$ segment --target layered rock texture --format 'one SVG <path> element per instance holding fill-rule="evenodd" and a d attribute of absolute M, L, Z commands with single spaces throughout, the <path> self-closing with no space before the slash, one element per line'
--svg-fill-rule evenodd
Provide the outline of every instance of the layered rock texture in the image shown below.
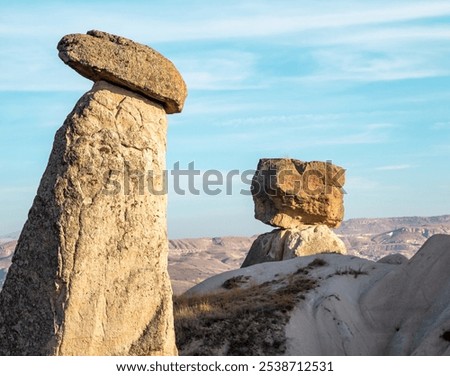
<path fill-rule="evenodd" d="M 258 164 L 257 169 L 252 181 L 252 193 L 255 206 L 255 218 L 270 225 L 287 229 L 307 225 L 325 224 L 329 227 L 338 227 L 342 221 L 344 213 L 343 200 L 343 186 L 345 182 L 345 169 L 328 162 L 305 162 L 293 159 L 261 159 Z"/>
<path fill-rule="evenodd" d="M 254 241 L 241 267 L 245 267 L 250 265 L 272 261 L 280 261 L 302 256 L 307 256 L 319 253 L 337 253 L 346 254 L 346 249 L 343 241 L 325 225 L 317 225 L 315 226 L 304 226 L 303 228 L 283 229 L 276 229 L 269 233 L 262 234 Z"/>
<path fill-rule="evenodd" d="M 185 88 L 184 82 L 171 63 L 149 48 L 107 33 L 91 32 L 91 36 L 72 35 L 63 38 L 58 47 L 69 65 L 76 67 L 79 55 L 86 70 L 105 72 L 91 78 L 109 79 L 97 81 L 91 90 L 83 95 L 56 134 L 52 152 L 27 221 L 21 234 L 0 298 L 0 355 L 173 355 L 177 353 L 174 337 L 171 288 L 167 270 L 166 198 L 162 178 L 165 167 L 166 133 L 166 111 L 177 103 L 180 110 L 186 93 L 173 95 L 176 87 Z M 163 87 L 172 88 L 165 94 L 153 100 L 151 95 L 145 96 L 121 77 L 120 73 L 127 74 L 139 83 L 143 76 L 149 77 L 142 85 L 157 92 Z M 126 71 L 141 68 L 145 70 L 146 64 L 156 64 L 160 74 Z M 100 52 L 96 57 L 87 41 L 94 38 Z M 158 59 L 141 63 L 145 51 Z M 114 85 L 111 81 L 128 87 L 128 89 Z M 163 73 L 166 67 L 171 67 L 169 72 Z"/>
<path fill-rule="evenodd" d="M 243 267 L 263 262 L 284 260 L 295 257 L 327 252 L 346 254 L 346 248 L 344 244 L 328 227 L 338 227 L 342 221 L 344 213 L 343 200 L 345 177 L 345 169 L 327 162 L 305 162 L 293 159 L 260 159 L 252 183 L 252 192 L 255 208 L 255 218 L 279 229 L 260 235 L 254 242 L 242 266 Z"/>
<path fill-rule="evenodd" d="M 94 81 L 104 80 L 129 89 L 157 101 L 162 104 L 167 114 L 181 112 L 187 93 L 186 85 L 172 62 L 151 48 L 128 39 L 92 29 L 85 34 L 71 34 L 63 37 L 57 46 L 60 58 L 67 64 L 85 77 Z"/>
<path fill-rule="evenodd" d="M 175 319 L 178 349 L 182 355 L 284 355 L 307 356 L 370 355 L 450 355 L 450 275 L 447 270 L 450 260 L 450 235 L 433 235 L 409 261 L 388 263 L 378 262 L 347 255 L 325 254 L 302 257 L 283 261 L 256 265 L 224 273 L 211 278 L 194 287 L 175 302 Z"/>

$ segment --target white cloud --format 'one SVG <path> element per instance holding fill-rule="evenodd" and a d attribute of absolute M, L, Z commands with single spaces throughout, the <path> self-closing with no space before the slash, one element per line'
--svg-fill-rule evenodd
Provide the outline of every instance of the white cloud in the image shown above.
<path fill-rule="evenodd" d="M 53 35 L 66 32 L 84 32 L 92 27 L 102 28 L 135 38 L 144 38 L 154 42 L 165 42 L 230 38 L 264 37 L 302 31 L 390 23 L 450 15 L 450 4 L 446 1 L 409 2 L 393 1 L 362 2 L 355 1 L 324 1 L 321 7 L 308 1 L 246 2 L 231 1 L 226 3 L 212 2 L 207 5 L 203 2 L 173 2 L 169 1 L 156 5 L 151 2 L 108 2 L 94 1 L 81 4 L 66 3 L 62 6 L 43 1 L 27 7 L 20 6 L 10 7 L 0 26 L 0 34 L 9 37 L 16 35 L 35 37 L 39 35 Z"/>
<path fill-rule="evenodd" d="M 254 54 L 246 52 L 217 50 L 212 50 L 205 53 L 199 52 L 176 59 L 178 68 L 182 74 L 190 90 L 222 90 L 231 89 L 235 90 L 249 88 L 248 80 L 254 74 L 256 57 Z"/>
<path fill-rule="evenodd" d="M 389 165 L 377 167 L 376 166 L 375 170 L 382 171 L 395 171 L 409 169 L 413 167 L 412 165 L 406 164 L 399 164 L 397 165 Z"/>
<path fill-rule="evenodd" d="M 435 122 L 431 127 L 432 130 L 442 131 L 443 130 L 450 130 L 450 121 L 442 121 L 438 122 Z"/>
<path fill-rule="evenodd" d="M 345 188 L 348 192 L 363 191 L 375 191 L 380 189 L 382 184 L 378 181 L 372 180 L 364 177 L 358 176 L 349 176 L 351 177 L 346 177 Z"/>
<path fill-rule="evenodd" d="M 439 17 L 450 14 L 450 4 L 446 2 L 433 2 L 429 1 L 425 3 L 399 2 L 393 4 L 389 2 L 372 4 L 368 2 L 352 1 L 339 4 L 329 1 L 327 6 L 313 8 L 305 1 L 282 3 L 278 2 L 253 2 L 240 11 L 239 6 L 231 2 L 229 6 L 215 5 L 209 8 L 204 6 L 199 18 L 191 13 L 191 17 L 185 17 L 181 19 L 160 21 L 155 18 L 150 32 L 152 39 L 156 42 L 166 42 L 194 40 L 205 40 L 229 38 L 258 38 L 305 31 L 344 28 L 354 26 L 392 23 L 434 17 Z M 141 27 L 139 17 L 133 25 L 137 30 L 147 30 Z"/>
<path fill-rule="evenodd" d="M 332 46 L 341 45 L 357 47 L 360 49 L 367 50 L 375 48 L 382 49 L 391 49 L 400 46 L 404 47 L 414 45 L 418 43 L 441 43 L 450 39 L 450 28 L 446 26 L 426 25 L 428 26 L 411 26 L 407 24 L 394 26 L 386 25 L 363 25 L 359 27 L 342 28 L 334 31 L 331 38 L 328 30 L 318 30 L 310 35 L 306 38 L 299 40 L 297 44 L 306 46 L 310 45 L 317 46 Z"/>
<path fill-rule="evenodd" d="M 433 77 L 450 75 L 450 67 L 439 58 L 441 54 L 437 53 L 433 60 L 429 54 L 413 53 L 409 51 L 404 51 L 400 49 L 396 51 L 379 51 L 381 50 L 366 51 L 359 49 L 328 48 L 326 49 L 317 49 L 311 53 L 316 63 L 316 71 L 303 77 L 298 77 L 295 81 L 307 83 L 311 82 L 344 81 L 363 82 L 386 81 Z"/>

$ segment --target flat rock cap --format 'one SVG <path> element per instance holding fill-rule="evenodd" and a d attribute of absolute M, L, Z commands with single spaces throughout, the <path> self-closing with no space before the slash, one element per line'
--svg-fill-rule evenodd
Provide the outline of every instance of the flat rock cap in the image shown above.
<path fill-rule="evenodd" d="M 167 114 L 181 112 L 187 95 L 187 87 L 181 75 L 172 62 L 150 47 L 119 36 L 95 30 L 91 30 L 84 34 L 70 34 L 63 37 L 58 44 L 59 57 L 68 65 L 83 76 L 94 81 L 105 80 L 141 94 L 163 104 Z"/>

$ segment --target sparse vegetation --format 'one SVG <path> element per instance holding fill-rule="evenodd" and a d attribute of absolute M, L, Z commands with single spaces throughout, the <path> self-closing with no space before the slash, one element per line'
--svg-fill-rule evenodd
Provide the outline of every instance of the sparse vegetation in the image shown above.
<path fill-rule="evenodd" d="M 310 268 L 318 267 L 322 266 L 326 266 L 327 264 L 328 263 L 324 260 L 320 258 L 316 258 L 310 263 L 309 263 L 307 267 Z"/>
<path fill-rule="evenodd" d="M 305 267 L 300 268 L 294 273 L 297 274 L 302 274 L 306 275 L 309 274 L 309 271 L 317 267 L 326 266 L 327 264 L 328 263 L 324 260 L 320 258 L 316 258 Z"/>
<path fill-rule="evenodd" d="M 334 275 L 351 275 L 355 277 L 353 278 L 356 278 L 361 275 L 367 275 L 368 273 L 361 268 L 363 267 L 361 267 L 357 269 L 349 268 L 341 269 L 337 269 Z"/>
<path fill-rule="evenodd" d="M 264 284 L 238 288 L 243 279 L 235 277 L 226 281 L 226 286 L 234 286 L 225 291 L 199 296 L 182 296 L 174 297 L 175 329 L 178 349 L 182 355 L 276 355 L 283 354 L 285 350 L 285 338 L 284 327 L 289 318 L 288 312 L 292 310 L 299 301 L 305 298 L 305 294 L 317 285 L 316 281 L 302 275 L 293 275 L 287 280 L 274 280 Z"/>
<path fill-rule="evenodd" d="M 239 287 L 244 284 L 248 281 L 250 277 L 239 275 L 241 276 L 236 276 L 229 279 L 225 281 L 224 282 L 222 285 L 223 288 L 227 289 L 231 289 Z"/>

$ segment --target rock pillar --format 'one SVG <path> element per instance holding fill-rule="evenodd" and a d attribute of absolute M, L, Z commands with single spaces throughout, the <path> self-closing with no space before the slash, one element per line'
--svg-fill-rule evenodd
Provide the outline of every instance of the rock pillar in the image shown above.
<path fill-rule="evenodd" d="M 172 293 L 167 268 L 168 250 L 164 180 L 167 123 L 166 114 L 181 111 L 186 94 L 186 86 L 172 63 L 150 48 L 120 37 L 93 30 L 86 35 L 77 34 L 65 36 L 58 45 L 60 56 L 68 65 L 95 82 L 93 88 L 83 95 L 56 134 L 50 158 L 22 233 L 0 297 L 0 355 L 176 355 L 172 310 Z"/>

